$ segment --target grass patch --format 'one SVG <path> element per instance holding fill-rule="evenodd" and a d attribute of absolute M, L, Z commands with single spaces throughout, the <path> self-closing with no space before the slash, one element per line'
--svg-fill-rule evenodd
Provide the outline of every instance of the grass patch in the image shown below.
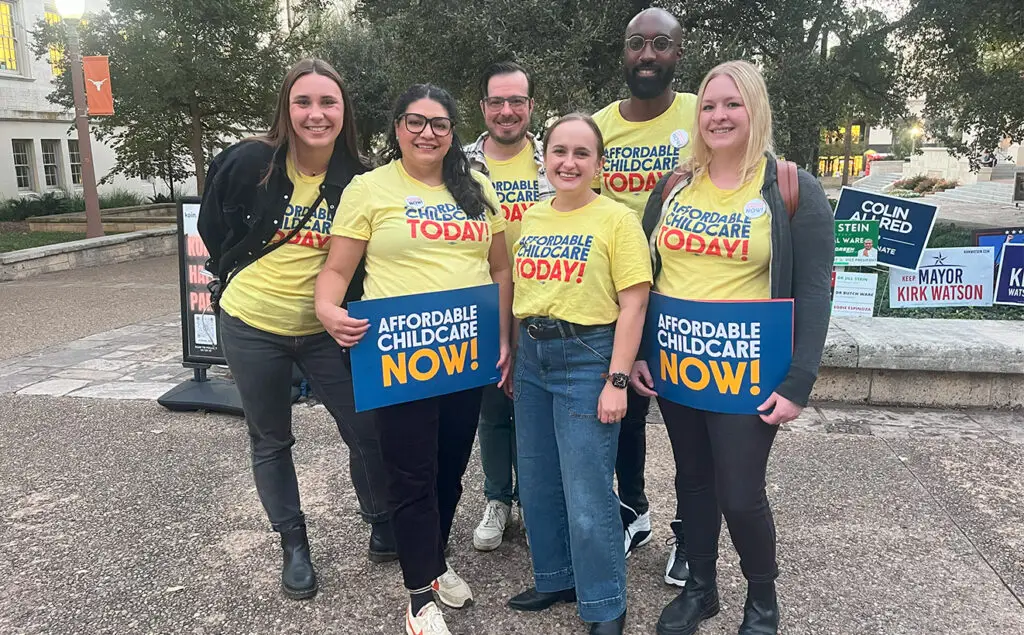
<path fill-rule="evenodd" d="M 0 237 L 0 253 L 5 253 L 30 248 L 78 240 L 86 238 L 86 233 L 70 232 L 1 232 Z"/>

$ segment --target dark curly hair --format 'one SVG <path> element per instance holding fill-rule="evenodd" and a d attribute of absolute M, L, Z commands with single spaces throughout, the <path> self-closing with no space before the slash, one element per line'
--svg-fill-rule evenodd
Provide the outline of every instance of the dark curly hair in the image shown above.
<path fill-rule="evenodd" d="M 438 103 L 445 109 L 453 125 L 451 136 L 452 144 L 443 159 L 442 170 L 443 183 L 456 202 L 469 217 L 475 220 L 480 220 L 488 209 L 496 215 L 497 211 L 485 196 L 482 186 L 472 175 L 469 161 L 463 150 L 461 141 L 455 131 L 457 120 L 457 108 L 455 100 L 449 92 L 442 88 L 431 84 L 415 84 L 398 97 L 393 108 L 393 123 L 397 122 L 399 117 L 404 114 L 411 103 L 421 99 L 429 99 Z M 394 125 L 388 131 L 387 144 L 382 157 L 387 161 L 400 159 L 402 155 Z"/>

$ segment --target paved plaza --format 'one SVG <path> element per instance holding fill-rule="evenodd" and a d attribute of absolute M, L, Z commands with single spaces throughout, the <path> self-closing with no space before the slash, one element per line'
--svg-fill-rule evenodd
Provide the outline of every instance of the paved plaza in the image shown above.
<path fill-rule="evenodd" d="M 181 366 L 174 260 L 163 258 L 0 284 L 0 313 L 8 324 L 22 324 L 16 336 L 6 328 L 0 358 L 0 628 L 0 633 L 402 633 L 405 596 L 397 564 L 372 565 L 364 556 L 367 536 L 347 474 L 347 454 L 328 415 L 315 401 L 295 405 L 296 462 L 322 589 L 312 602 L 289 602 L 278 592 L 280 552 L 257 499 L 249 469 L 245 425 L 240 418 L 216 414 L 168 412 L 154 398 L 192 374 Z M 768 485 L 778 527 L 782 629 L 785 634 L 1004 634 L 1024 632 L 1024 414 L 1019 412 L 906 410 L 818 403 L 782 430 L 770 463 Z M 540 614 L 517 614 L 503 606 L 507 598 L 531 583 L 530 561 L 521 525 L 516 521 L 498 552 L 475 553 L 470 536 L 484 504 L 478 455 L 473 456 L 453 534 L 451 563 L 473 588 L 477 604 L 466 610 L 445 612 L 454 634 L 585 634 L 571 605 Z M 662 582 L 674 499 L 672 453 L 656 412 L 649 425 L 648 485 L 656 538 L 629 559 L 629 633 L 653 633 L 659 611 L 676 593 Z M 698 631 L 707 634 L 736 633 L 745 587 L 725 530 L 720 571 L 724 610 Z M 118 307 L 101 316 L 113 296 Z"/>

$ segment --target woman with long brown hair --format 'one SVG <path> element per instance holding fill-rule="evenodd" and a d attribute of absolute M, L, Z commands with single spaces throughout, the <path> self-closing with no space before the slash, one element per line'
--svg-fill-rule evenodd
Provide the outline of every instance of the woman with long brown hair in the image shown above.
<path fill-rule="evenodd" d="M 387 494 L 378 438 L 371 417 L 355 413 L 349 358 L 318 321 L 313 303 L 315 280 L 327 257 L 332 224 L 342 192 L 353 177 L 368 170 L 359 157 L 353 109 L 338 72 L 325 62 L 308 58 L 297 63 L 286 76 L 279 94 L 273 125 L 267 134 L 240 141 L 217 156 L 209 170 L 198 225 L 211 257 L 206 268 L 218 277 L 212 293 L 219 306 L 222 347 L 241 397 L 248 427 L 256 488 L 274 531 L 280 532 L 283 551 L 282 589 L 293 600 L 315 596 L 317 587 L 292 456 L 291 391 L 293 364 L 297 364 L 335 420 L 349 451 L 351 476 L 364 520 L 372 524 L 369 556 L 374 562 L 397 558 L 386 505 Z M 358 298 L 361 292 L 361 270 L 347 296 Z"/>

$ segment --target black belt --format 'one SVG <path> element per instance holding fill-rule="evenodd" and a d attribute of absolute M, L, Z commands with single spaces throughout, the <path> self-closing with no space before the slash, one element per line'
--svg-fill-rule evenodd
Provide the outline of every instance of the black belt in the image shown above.
<path fill-rule="evenodd" d="M 522 321 L 529 336 L 535 340 L 543 340 L 572 338 L 585 333 L 612 328 L 615 324 L 601 325 L 581 325 L 557 319 L 547 318 L 535 318 L 531 317 Z"/>

